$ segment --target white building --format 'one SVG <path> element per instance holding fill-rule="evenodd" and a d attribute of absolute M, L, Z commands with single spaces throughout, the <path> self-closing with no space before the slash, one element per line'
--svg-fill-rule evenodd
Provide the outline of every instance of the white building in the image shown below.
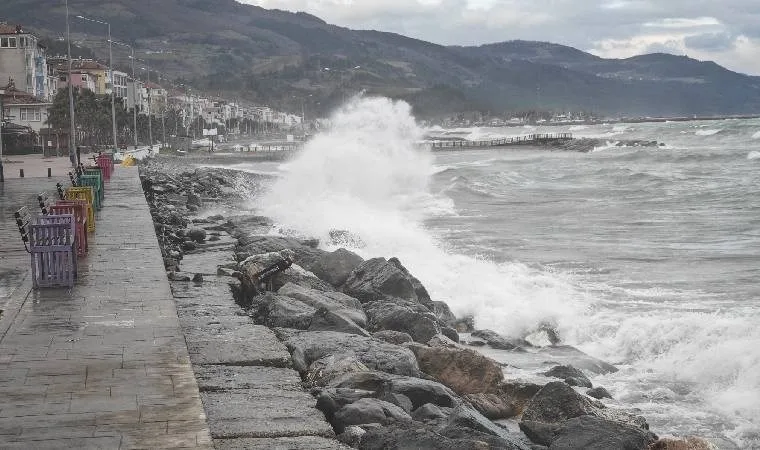
<path fill-rule="evenodd" d="M 28 93 L 41 100 L 46 101 L 52 100 L 54 92 L 54 83 L 48 74 L 45 48 L 39 44 L 37 37 L 23 30 L 21 26 L 12 26 L 0 22 L 0 83 L 4 85 L 12 79 L 18 90 Z"/>

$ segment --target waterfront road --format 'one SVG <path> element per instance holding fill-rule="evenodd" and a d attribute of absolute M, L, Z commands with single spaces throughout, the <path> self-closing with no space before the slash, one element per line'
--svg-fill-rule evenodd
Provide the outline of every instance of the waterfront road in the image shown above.
<path fill-rule="evenodd" d="M 213 447 L 198 388 L 163 265 L 147 204 L 143 195 L 136 167 L 117 167 L 112 180 L 106 187 L 105 207 L 98 213 L 97 230 L 91 235 L 89 255 L 81 259 L 78 281 L 73 289 L 31 290 L 29 261 L 12 218 L 13 212 L 23 204 L 36 209 L 36 194 L 43 189 L 53 196 L 56 182 L 66 182 L 67 178 L 55 172 L 53 178 L 46 178 L 46 171 L 27 171 L 26 178 L 8 178 L 0 187 L 0 402 L 0 448 L 148 448 Z"/>

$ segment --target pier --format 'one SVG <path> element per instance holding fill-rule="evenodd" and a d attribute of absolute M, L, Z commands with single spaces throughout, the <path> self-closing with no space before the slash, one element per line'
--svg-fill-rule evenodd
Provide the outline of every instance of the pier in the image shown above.
<path fill-rule="evenodd" d="M 434 141 L 427 144 L 432 151 L 439 151 L 482 148 L 537 144 L 542 145 L 558 142 L 572 140 L 574 136 L 570 133 L 549 133 L 547 134 L 531 134 L 497 139 L 473 141 L 465 140 L 452 140 Z"/>

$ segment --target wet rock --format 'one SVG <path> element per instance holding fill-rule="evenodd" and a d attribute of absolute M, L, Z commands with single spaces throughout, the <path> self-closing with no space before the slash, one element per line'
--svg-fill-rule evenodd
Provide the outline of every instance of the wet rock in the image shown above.
<path fill-rule="evenodd" d="M 439 301 L 432 301 L 432 310 L 439 322 L 448 326 L 452 327 L 457 321 L 456 317 L 445 302 Z"/>
<path fill-rule="evenodd" d="M 421 370 L 434 377 L 443 384 L 449 387 L 459 394 L 478 393 L 484 392 L 488 393 L 496 391 L 499 383 L 503 380 L 503 374 L 500 366 L 494 361 L 473 350 L 464 348 L 436 347 L 430 347 L 411 344 L 407 346 L 414 352 Z"/>
<path fill-rule="evenodd" d="M 203 276 L 201 273 L 197 273 L 193 275 L 192 281 L 197 283 L 201 283 L 204 281 Z"/>
<path fill-rule="evenodd" d="M 450 325 L 459 333 L 468 333 L 474 331 L 474 319 L 471 315 L 466 317 L 460 318 Z"/>
<path fill-rule="evenodd" d="M 238 238 L 238 245 L 236 249 L 236 255 L 238 260 L 243 260 L 251 256 L 269 253 L 277 253 L 283 250 L 289 250 L 293 252 L 293 261 L 303 267 L 308 267 L 327 252 L 306 246 L 296 239 L 278 236 L 260 235 L 240 235 Z"/>
<path fill-rule="evenodd" d="M 330 387 L 358 389 L 373 391 L 380 393 L 395 393 L 405 395 L 412 403 L 412 410 L 429 403 L 442 407 L 453 407 L 458 405 L 460 401 L 456 394 L 450 389 L 438 382 L 412 377 L 393 375 L 377 371 L 355 372 L 335 379 L 330 383 Z"/>
<path fill-rule="evenodd" d="M 431 347 L 459 347 L 458 343 L 441 333 L 432 337 L 426 344 Z"/>
<path fill-rule="evenodd" d="M 193 241 L 189 240 L 187 240 L 182 243 L 182 250 L 187 251 L 192 251 L 197 249 L 197 243 Z"/>
<path fill-rule="evenodd" d="M 498 393 L 499 397 L 509 404 L 515 415 L 519 415 L 523 414 L 524 409 L 528 403 L 533 397 L 543 386 L 538 384 L 514 380 L 509 380 L 500 384 L 498 388 Z"/>
<path fill-rule="evenodd" d="M 549 424 L 538 422 L 526 421 L 520 422 L 520 429 L 533 441 L 542 445 L 548 446 L 552 449 L 576 449 L 599 450 L 619 449 L 642 450 L 647 450 L 651 444 L 655 442 L 657 438 L 653 433 L 643 429 L 589 415 L 582 415 L 557 424 Z"/>
<path fill-rule="evenodd" d="M 287 284 L 290 283 L 307 288 L 323 292 L 334 292 L 335 288 L 328 283 L 320 279 L 310 272 L 302 268 L 298 264 L 293 264 L 291 267 L 273 277 L 272 282 L 272 289 L 278 290 Z"/>
<path fill-rule="evenodd" d="M 414 449 L 419 450 L 485 450 L 489 448 L 486 443 L 481 441 L 446 437 L 430 429 L 418 427 L 386 427 L 367 430 L 367 433 L 363 435 L 358 449 L 366 450 Z"/>
<path fill-rule="evenodd" d="M 347 426 L 377 423 L 383 425 L 387 425 L 397 422 L 411 422 L 412 418 L 401 408 L 393 404 L 374 398 L 363 398 L 343 407 L 336 412 L 333 418 L 332 424 L 340 434 Z"/>
<path fill-rule="evenodd" d="M 705 439 L 697 437 L 688 437 L 684 438 L 662 438 L 650 445 L 649 450 L 716 450 L 717 447 Z"/>
<path fill-rule="evenodd" d="M 391 330 L 385 330 L 372 333 L 372 336 L 376 338 L 387 342 L 393 344 L 397 345 L 401 345 L 408 342 L 413 342 L 412 338 L 409 334 L 402 332 Z"/>
<path fill-rule="evenodd" d="M 559 378 L 565 380 L 566 383 L 571 386 L 575 386 L 591 388 L 593 387 L 591 382 L 582 371 L 570 365 L 559 365 L 542 374 L 548 377 Z"/>
<path fill-rule="evenodd" d="M 452 341 L 457 343 L 460 341 L 460 337 L 458 332 L 454 328 L 446 326 L 441 326 L 441 334 L 442 334 Z"/>
<path fill-rule="evenodd" d="M 338 388 L 330 388 L 317 390 L 312 393 L 317 397 L 316 408 L 323 412 L 325 416 L 329 421 L 333 420 L 335 413 L 346 405 L 353 403 L 364 398 L 374 398 L 376 392 L 356 389 Z"/>
<path fill-rule="evenodd" d="M 512 350 L 519 349 L 527 344 L 523 341 L 509 339 L 491 330 L 478 330 L 471 333 L 473 336 L 484 340 L 487 344 L 496 349 L 507 350 Z"/>
<path fill-rule="evenodd" d="M 167 278 L 171 281 L 181 281 L 188 282 L 192 280 L 193 276 L 193 275 L 186 273 L 182 272 L 178 272 L 172 271 L 167 274 Z"/>
<path fill-rule="evenodd" d="M 358 299 L 363 303 L 380 300 L 386 297 L 395 297 L 416 302 L 430 303 L 430 298 L 426 291 L 419 281 L 411 275 L 395 257 L 388 260 L 384 258 L 373 258 L 358 265 L 351 273 L 342 288 L 343 292 Z"/>
<path fill-rule="evenodd" d="M 412 418 L 416 421 L 424 422 L 437 421 L 446 418 L 447 414 L 440 408 L 436 404 L 426 403 L 413 411 Z"/>
<path fill-rule="evenodd" d="M 357 324 L 345 313 L 341 311 L 332 311 L 323 307 L 316 310 L 312 318 L 311 323 L 308 329 L 311 331 L 333 331 L 369 337 L 370 333 Z"/>
<path fill-rule="evenodd" d="M 453 410 L 449 416 L 446 428 L 467 428 L 502 439 L 508 444 L 507 448 L 513 449 L 528 450 L 528 447 L 521 442 L 518 437 L 514 436 L 505 429 L 498 426 L 470 407 L 465 405 L 460 405 Z M 444 429 L 441 434 L 447 434 Z"/>
<path fill-rule="evenodd" d="M 277 327 L 292 328 L 304 330 L 309 328 L 316 309 L 291 297 L 279 295 L 272 293 L 266 293 L 253 298 L 251 305 L 251 315 L 257 323 L 272 327 Z"/>
<path fill-rule="evenodd" d="M 202 201 L 200 196 L 195 193 L 191 191 L 187 193 L 187 204 L 188 206 L 192 206 L 201 207 L 202 205 Z"/>
<path fill-rule="evenodd" d="M 294 366 L 300 373 L 305 373 L 313 362 L 326 356 L 331 355 L 350 354 L 354 355 L 369 368 L 395 374 L 413 376 L 419 375 L 419 368 L 413 353 L 408 349 L 368 337 L 329 331 L 319 331 L 315 332 L 303 332 L 295 333 L 284 342 L 291 353 Z"/>
<path fill-rule="evenodd" d="M 586 395 L 598 399 L 608 398 L 612 398 L 611 394 L 603 387 L 595 387 L 597 388 L 590 389 L 586 391 Z"/>
<path fill-rule="evenodd" d="M 354 298 L 339 292 L 325 292 L 297 285 L 293 283 L 287 283 L 278 290 L 278 294 L 288 296 L 296 299 L 315 308 L 323 308 L 349 319 L 360 327 L 367 327 L 367 318 L 360 302 Z"/>
<path fill-rule="evenodd" d="M 514 410 L 509 403 L 499 396 L 494 394 L 477 393 L 479 394 L 467 394 L 462 397 L 470 406 L 487 418 L 491 420 L 497 420 L 512 417 L 515 415 Z"/>
<path fill-rule="evenodd" d="M 359 372 L 367 372 L 371 370 L 365 365 L 354 355 L 340 354 L 342 355 L 330 355 L 313 362 L 304 377 L 304 381 L 310 385 L 315 386 L 325 386 L 334 380 L 347 374 Z"/>
<path fill-rule="evenodd" d="M 329 253 L 324 254 L 308 267 L 309 270 L 321 279 L 328 282 L 334 286 L 337 287 L 345 283 L 352 271 L 365 260 L 359 256 L 343 248 L 341 248 Z"/>
<path fill-rule="evenodd" d="M 392 330 L 407 333 L 417 342 L 425 343 L 440 332 L 440 328 L 436 322 L 434 314 L 424 306 L 413 301 L 401 299 L 392 299 L 387 297 L 383 300 L 373 301 L 365 304 L 364 308 L 369 320 L 368 327 L 371 331 Z"/>
<path fill-rule="evenodd" d="M 580 416 L 589 415 L 647 430 L 649 427 L 645 419 L 622 411 L 609 409 L 599 401 L 593 400 L 578 393 L 571 387 L 563 382 L 551 382 L 544 386 L 528 403 L 523 413 L 522 420 L 549 423 L 557 423 Z"/>
<path fill-rule="evenodd" d="M 593 357 L 585 353 L 574 347 L 565 345 L 552 345 L 552 346 L 541 348 L 538 353 L 554 361 L 575 367 L 592 374 L 602 374 L 613 373 L 619 371 L 616 367 L 606 362 Z"/>
<path fill-rule="evenodd" d="M 378 397 L 380 399 L 388 402 L 398 406 L 408 413 L 412 413 L 413 405 L 409 398 L 402 394 L 386 391 L 382 391 Z"/>
<path fill-rule="evenodd" d="M 355 448 L 359 446 L 362 436 L 367 432 L 359 426 L 347 426 L 341 434 L 337 435 L 337 438 L 340 442 Z"/>

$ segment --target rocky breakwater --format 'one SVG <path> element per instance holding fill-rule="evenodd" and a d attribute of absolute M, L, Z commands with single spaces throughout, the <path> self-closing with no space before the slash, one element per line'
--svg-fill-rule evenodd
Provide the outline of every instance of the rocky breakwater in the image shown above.
<path fill-rule="evenodd" d="M 418 448 L 423 449 L 622 449 L 683 448 L 699 441 L 658 440 L 643 418 L 602 403 L 610 395 L 604 388 L 594 387 L 587 376 L 617 370 L 612 366 L 559 343 L 559 338 L 549 327 L 542 331 L 545 346 L 535 347 L 525 340 L 512 340 L 488 330 L 471 330 L 471 320 L 455 317 L 445 303 L 436 301 L 398 259 L 374 258 L 366 260 L 346 249 L 323 251 L 316 240 L 269 235 L 271 224 L 265 217 L 250 216 L 193 218 L 186 193 L 191 191 L 219 202 L 234 201 L 223 193 L 226 186 L 235 186 L 227 174 L 201 171 L 168 177 L 161 170 L 143 176 L 154 210 L 157 233 L 163 233 L 167 268 L 189 349 L 217 448 L 338 448 L 345 446 L 366 449 Z M 475 349 L 479 346 L 500 350 L 519 360 L 538 360 L 535 379 L 528 381 L 509 376 L 509 365 L 500 364 Z M 262 270 L 284 261 L 293 264 L 271 278 L 261 279 Z M 222 243 L 198 242 L 191 228 L 200 228 Z M 167 194 L 166 185 L 178 183 L 178 188 Z M 178 271 L 179 259 L 186 273 Z M 460 343 L 460 332 L 468 338 Z"/>

